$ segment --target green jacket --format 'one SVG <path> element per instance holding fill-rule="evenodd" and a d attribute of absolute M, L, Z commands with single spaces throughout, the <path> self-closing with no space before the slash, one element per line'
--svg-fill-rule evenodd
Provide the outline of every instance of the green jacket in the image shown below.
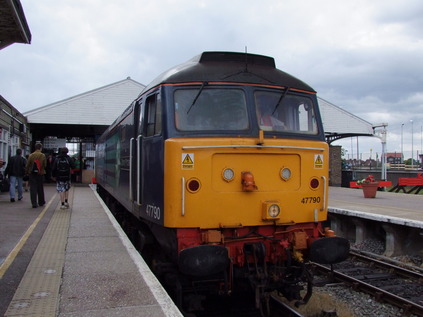
<path fill-rule="evenodd" d="M 41 165 L 41 169 L 38 175 L 45 175 L 46 173 L 46 167 L 47 163 L 46 156 L 40 151 L 42 150 L 35 150 L 28 158 L 27 163 L 25 169 L 26 174 L 31 174 L 33 166 L 35 160 L 39 160 Z"/>

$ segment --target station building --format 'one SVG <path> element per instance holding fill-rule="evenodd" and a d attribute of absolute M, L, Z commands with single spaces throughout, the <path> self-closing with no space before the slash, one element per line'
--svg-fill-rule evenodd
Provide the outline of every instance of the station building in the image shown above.
<path fill-rule="evenodd" d="M 0 158 L 6 159 L 9 155 L 13 155 L 16 153 L 16 149 L 21 148 L 24 155 L 30 153 L 30 141 L 31 139 L 29 125 L 26 117 L 14 107 L 4 98 L 0 94 Z"/>

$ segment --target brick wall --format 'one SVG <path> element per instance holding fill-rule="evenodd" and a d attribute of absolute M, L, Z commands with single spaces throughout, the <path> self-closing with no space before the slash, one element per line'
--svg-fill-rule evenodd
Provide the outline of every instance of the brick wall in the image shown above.
<path fill-rule="evenodd" d="M 332 186 L 341 186 L 342 180 L 342 169 L 341 150 L 341 146 L 330 146 L 329 149 L 329 185 Z"/>

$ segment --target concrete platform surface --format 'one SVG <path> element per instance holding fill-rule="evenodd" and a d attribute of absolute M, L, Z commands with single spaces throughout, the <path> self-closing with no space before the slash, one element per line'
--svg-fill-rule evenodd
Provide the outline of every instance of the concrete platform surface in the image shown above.
<path fill-rule="evenodd" d="M 128 239 L 98 195 L 91 187 L 72 187 L 70 195 L 70 209 L 60 209 L 60 204 L 55 199 L 56 206 L 52 217 L 4 316 L 58 316 L 62 317 L 97 316 L 146 316 L 151 317 L 182 316 L 172 301 Z"/>
<path fill-rule="evenodd" d="M 405 225 L 413 227 L 423 228 L 423 195 L 406 194 L 378 191 L 375 198 L 365 198 L 361 189 L 355 189 L 339 187 L 329 187 L 329 198 L 328 202 L 329 208 L 329 212 L 354 216 L 375 220 L 388 221 L 397 224 Z"/>

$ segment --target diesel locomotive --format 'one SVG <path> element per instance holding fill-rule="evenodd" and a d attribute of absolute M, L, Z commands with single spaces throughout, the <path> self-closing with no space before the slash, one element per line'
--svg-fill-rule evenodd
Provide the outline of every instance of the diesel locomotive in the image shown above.
<path fill-rule="evenodd" d="M 99 139 L 96 146 L 95 172 L 98 191 L 148 261 L 152 269 L 160 279 L 175 285 L 173 292 L 178 305 L 185 306 L 185 293 L 200 294 L 216 293 L 226 295 L 250 289 L 255 298 L 256 307 L 262 308 L 266 305 L 269 293 L 275 291 L 298 304 L 306 303 L 312 294 L 312 277 L 309 261 L 330 264 L 343 261 L 349 252 L 348 240 L 338 237 L 322 224 L 327 220 L 328 190 L 328 151 L 315 91 L 302 81 L 276 68 L 274 58 L 254 54 L 230 52 L 204 52 L 190 60 L 163 73 L 150 83 L 105 132 Z"/>

